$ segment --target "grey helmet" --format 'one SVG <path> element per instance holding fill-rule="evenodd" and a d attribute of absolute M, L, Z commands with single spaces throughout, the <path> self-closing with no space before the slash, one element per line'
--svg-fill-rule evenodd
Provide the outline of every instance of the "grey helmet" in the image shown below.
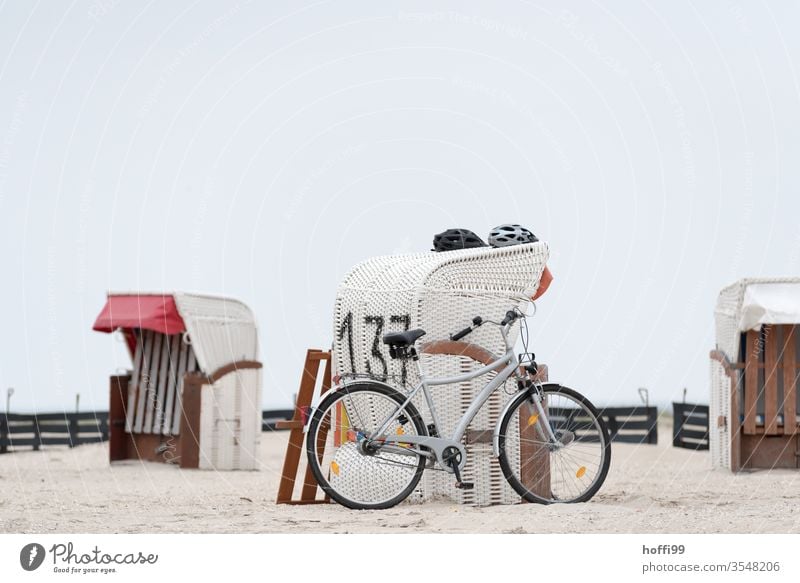
<path fill-rule="evenodd" d="M 488 237 L 489 244 L 493 247 L 502 247 L 537 242 L 538 238 L 528 229 L 517 224 L 506 224 L 493 228 Z"/>

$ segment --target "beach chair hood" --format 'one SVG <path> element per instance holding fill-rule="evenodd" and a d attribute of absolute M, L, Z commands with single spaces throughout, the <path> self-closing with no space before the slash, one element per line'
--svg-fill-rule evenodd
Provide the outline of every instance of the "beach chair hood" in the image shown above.
<path fill-rule="evenodd" d="M 185 333 L 184 339 L 191 344 L 201 370 L 208 375 L 232 361 L 257 360 L 258 352 L 257 328 L 253 314 L 245 304 L 232 298 L 177 292 L 167 293 L 109 292 L 106 303 L 93 325 L 93 330 L 109 333 L 119 329 L 125 336 L 131 355 L 135 353 L 136 341 L 135 329 L 150 330 L 168 335 Z"/>

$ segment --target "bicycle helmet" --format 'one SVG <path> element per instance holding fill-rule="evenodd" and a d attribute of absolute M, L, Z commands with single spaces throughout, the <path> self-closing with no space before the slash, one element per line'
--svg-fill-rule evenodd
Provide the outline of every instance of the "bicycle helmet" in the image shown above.
<path fill-rule="evenodd" d="M 488 246 L 473 232 L 466 229 L 449 229 L 441 233 L 435 235 L 433 241 L 433 251 L 439 252 L 452 250 L 484 247 Z"/>
<path fill-rule="evenodd" d="M 489 244 L 493 247 L 502 247 L 537 242 L 538 238 L 528 229 L 517 224 L 505 224 L 494 228 L 489 235 Z"/>

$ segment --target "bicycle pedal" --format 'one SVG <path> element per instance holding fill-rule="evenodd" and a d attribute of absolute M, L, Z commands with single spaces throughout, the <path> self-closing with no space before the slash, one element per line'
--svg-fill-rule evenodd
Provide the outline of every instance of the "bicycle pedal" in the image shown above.
<path fill-rule="evenodd" d="M 474 483 L 470 482 L 465 482 L 457 481 L 455 485 L 456 488 L 466 490 L 472 490 L 474 487 Z"/>

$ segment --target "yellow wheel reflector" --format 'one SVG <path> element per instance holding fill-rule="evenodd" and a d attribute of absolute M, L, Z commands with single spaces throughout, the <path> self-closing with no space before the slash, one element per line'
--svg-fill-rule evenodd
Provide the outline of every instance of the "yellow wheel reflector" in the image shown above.
<path fill-rule="evenodd" d="M 337 462 L 333 461 L 332 461 L 330 466 L 331 470 L 334 474 L 338 476 L 340 472 L 340 468 Z"/>
<path fill-rule="evenodd" d="M 577 471 L 576 473 L 576 477 L 578 478 L 582 478 L 586 473 L 587 469 L 585 466 L 581 466 Z"/>
<path fill-rule="evenodd" d="M 528 421 L 527 425 L 530 426 L 534 424 L 538 421 L 538 414 L 533 414 L 528 419 Z"/>

